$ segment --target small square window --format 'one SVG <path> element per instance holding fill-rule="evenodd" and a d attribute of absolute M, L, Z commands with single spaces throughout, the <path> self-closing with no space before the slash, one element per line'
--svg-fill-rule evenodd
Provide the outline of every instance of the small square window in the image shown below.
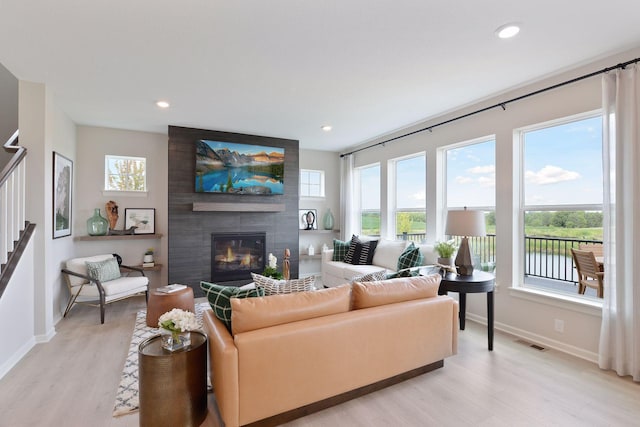
<path fill-rule="evenodd" d="M 137 157 L 105 155 L 105 191 L 137 191 L 142 192 L 147 191 L 146 186 L 146 158 Z"/>
<path fill-rule="evenodd" d="M 325 197 L 324 180 L 324 171 L 316 170 L 311 170 L 301 169 L 300 174 L 300 197 Z"/>

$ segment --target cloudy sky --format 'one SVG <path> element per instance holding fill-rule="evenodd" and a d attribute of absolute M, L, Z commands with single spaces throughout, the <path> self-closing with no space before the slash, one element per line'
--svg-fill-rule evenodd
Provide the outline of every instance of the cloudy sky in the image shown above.
<path fill-rule="evenodd" d="M 527 132 L 525 136 L 524 171 L 525 187 L 525 204 L 532 205 L 602 204 L 602 166 L 601 117 L 594 117 L 589 119 Z M 447 151 L 447 187 L 448 207 L 472 206 L 493 206 L 495 202 L 495 141 L 486 142 Z"/>
<path fill-rule="evenodd" d="M 601 116 L 592 118 L 527 132 L 525 138 L 524 168 L 525 188 L 525 204 L 532 205 L 602 204 L 602 167 Z M 447 207 L 482 207 L 495 206 L 495 140 L 447 150 Z M 402 184 L 398 189 L 398 205 L 402 208 L 420 208 L 425 206 L 425 173 L 424 156 L 400 161 L 397 169 L 398 179 Z M 362 170 L 362 201 L 364 209 L 379 209 L 379 178 L 380 170 L 378 166 Z"/>

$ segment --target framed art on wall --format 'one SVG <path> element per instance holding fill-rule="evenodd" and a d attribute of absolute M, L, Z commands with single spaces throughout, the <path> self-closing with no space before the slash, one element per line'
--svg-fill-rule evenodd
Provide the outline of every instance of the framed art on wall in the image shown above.
<path fill-rule="evenodd" d="M 53 152 L 53 239 L 71 235 L 72 213 L 72 194 L 73 172 L 73 162 L 69 159 L 56 152 Z"/>
<path fill-rule="evenodd" d="M 127 229 L 133 226 L 136 227 L 134 234 L 155 234 L 155 208 L 125 208 L 125 224 L 124 228 Z"/>
<path fill-rule="evenodd" d="M 317 225 L 317 211 L 314 209 L 299 209 L 299 230 L 317 230 L 318 226 Z"/>

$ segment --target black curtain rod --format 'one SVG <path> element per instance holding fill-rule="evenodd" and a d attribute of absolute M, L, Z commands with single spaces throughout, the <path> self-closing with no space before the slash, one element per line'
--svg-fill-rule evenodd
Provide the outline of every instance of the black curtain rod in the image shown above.
<path fill-rule="evenodd" d="M 541 89 L 529 93 L 486 107 L 440 122 L 436 124 L 401 135 L 346 153 L 340 155 L 341 158 L 346 156 L 391 142 L 419 133 L 426 131 L 432 132 L 434 128 L 441 126 L 472 116 L 492 109 L 499 108 L 506 110 L 506 105 L 527 98 L 552 90 L 592 77 L 617 69 L 624 69 L 629 65 L 640 62 L 640 57 L 635 59 L 596 71 Z"/>

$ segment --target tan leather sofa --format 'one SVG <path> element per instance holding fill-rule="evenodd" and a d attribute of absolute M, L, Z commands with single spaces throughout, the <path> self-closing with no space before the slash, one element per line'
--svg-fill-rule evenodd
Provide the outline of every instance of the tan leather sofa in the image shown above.
<path fill-rule="evenodd" d="M 210 367 L 215 396 L 225 426 L 230 427 L 247 424 L 283 413 L 388 379 L 431 364 L 440 367 L 443 359 L 457 353 L 458 303 L 450 297 L 437 295 L 440 275 L 424 277 L 399 278 L 378 282 L 355 283 L 318 291 L 244 299 L 232 299 L 232 335 L 211 310 L 204 310 L 204 327 L 209 339 Z"/>

